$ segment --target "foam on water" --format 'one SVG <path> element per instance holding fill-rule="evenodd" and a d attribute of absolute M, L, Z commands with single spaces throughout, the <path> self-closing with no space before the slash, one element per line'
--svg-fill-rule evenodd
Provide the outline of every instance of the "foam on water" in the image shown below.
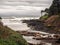
<path fill-rule="evenodd" d="M 34 19 L 38 19 L 38 17 L 22 17 L 18 18 L 14 17 L 12 19 L 10 18 L 6 19 L 8 18 L 3 18 L 2 20 L 3 24 L 7 26 L 16 31 L 18 30 L 22 31 L 20 30 L 26 30 L 30 29 L 27 25 L 26 23 L 22 23 L 21 19 L 22 20 L 27 20 Z"/>

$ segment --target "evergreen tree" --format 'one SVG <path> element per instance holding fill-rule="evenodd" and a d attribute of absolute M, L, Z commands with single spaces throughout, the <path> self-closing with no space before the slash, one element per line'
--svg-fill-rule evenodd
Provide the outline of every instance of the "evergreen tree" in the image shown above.
<path fill-rule="evenodd" d="M 58 15 L 60 12 L 60 0 L 53 0 L 52 4 L 49 9 L 49 15 Z"/>

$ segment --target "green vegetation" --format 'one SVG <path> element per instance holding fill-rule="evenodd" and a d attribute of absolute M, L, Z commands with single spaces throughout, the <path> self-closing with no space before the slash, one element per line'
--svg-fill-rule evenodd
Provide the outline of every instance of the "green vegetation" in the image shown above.
<path fill-rule="evenodd" d="M 60 0 L 53 0 L 52 5 L 48 8 L 44 9 L 46 10 L 41 10 L 41 12 L 45 12 L 49 14 L 48 15 L 49 17 L 53 15 L 60 15 Z"/>
<path fill-rule="evenodd" d="M 48 18 L 48 14 L 44 14 L 46 15 L 40 17 L 40 20 L 44 20 L 43 21 L 47 19 Z"/>
<path fill-rule="evenodd" d="M 49 9 L 49 14 L 52 15 L 59 15 L 60 11 L 60 0 L 53 0 L 52 4 Z"/>
<path fill-rule="evenodd" d="M 60 15 L 60 0 L 53 0 L 52 5 L 49 7 L 48 12 L 49 16 L 56 15 Z"/>
<path fill-rule="evenodd" d="M 2 22 L 0 22 L 0 45 L 29 45 L 27 43 L 20 34 L 14 31 L 6 26 L 3 26 Z"/>

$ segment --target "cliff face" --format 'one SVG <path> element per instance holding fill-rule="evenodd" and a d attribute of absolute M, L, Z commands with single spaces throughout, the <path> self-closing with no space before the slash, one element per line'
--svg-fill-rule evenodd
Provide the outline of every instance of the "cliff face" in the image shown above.
<path fill-rule="evenodd" d="M 59 15 L 53 15 L 50 17 L 46 20 L 45 19 L 45 24 L 53 26 L 59 26 L 60 24 L 60 22 Z"/>
<path fill-rule="evenodd" d="M 0 45 L 29 45 L 27 43 L 20 34 L 19 34 L 6 26 L 3 26 L 2 22 L 0 22 Z"/>
<path fill-rule="evenodd" d="M 57 34 L 59 32 L 60 34 L 60 16 L 58 15 L 53 15 L 46 20 L 45 21 L 45 26 L 46 26 L 50 27 L 48 26 L 53 27 L 51 30 L 56 31 L 58 31 Z"/>

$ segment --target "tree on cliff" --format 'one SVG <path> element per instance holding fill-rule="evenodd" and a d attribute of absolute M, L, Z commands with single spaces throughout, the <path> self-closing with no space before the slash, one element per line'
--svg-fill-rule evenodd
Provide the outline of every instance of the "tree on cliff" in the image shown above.
<path fill-rule="evenodd" d="M 60 0 L 53 0 L 53 1 L 50 7 L 45 9 L 44 11 L 47 13 L 48 13 L 49 16 L 54 15 L 59 15 L 60 13 Z"/>
<path fill-rule="evenodd" d="M 52 4 L 49 9 L 49 15 L 58 15 L 60 12 L 60 0 L 53 0 Z"/>

